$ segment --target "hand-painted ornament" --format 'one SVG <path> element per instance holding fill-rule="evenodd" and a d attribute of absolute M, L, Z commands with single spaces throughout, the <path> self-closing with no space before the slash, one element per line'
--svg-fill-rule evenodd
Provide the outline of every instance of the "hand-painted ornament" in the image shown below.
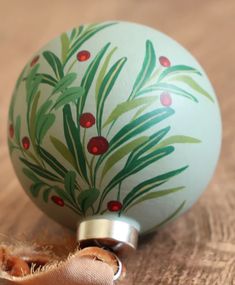
<path fill-rule="evenodd" d="M 219 154 L 221 139 L 221 124 L 219 108 L 213 89 L 203 69 L 193 57 L 180 45 L 165 35 L 148 27 L 126 22 L 108 22 L 98 24 L 81 26 L 63 34 L 50 42 L 35 54 L 23 70 L 16 84 L 10 107 L 8 132 L 11 157 L 17 175 L 23 187 L 32 200 L 48 215 L 60 223 L 73 228 L 79 223 L 78 240 L 94 239 L 98 242 L 114 246 L 121 242 L 135 248 L 137 232 L 143 233 L 148 232 L 172 220 L 190 208 L 206 187 L 213 174 Z"/>

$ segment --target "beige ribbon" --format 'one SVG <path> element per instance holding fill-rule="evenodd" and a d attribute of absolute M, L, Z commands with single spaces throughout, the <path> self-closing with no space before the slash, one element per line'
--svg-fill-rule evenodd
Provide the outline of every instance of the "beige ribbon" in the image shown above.
<path fill-rule="evenodd" d="M 12 246 L 0 245 L 0 285 L 112 285 L 114 276 L 118 269 L 118 265 L 117 260 L 113 254 L 103 249 L 96 247 L 91 247 L 76 251 L 64 260 L 60 261 L 60 257 L 46 250 L 38 250 L 31 246 L 21 245 L 20 249 L 16 245 Z"/>

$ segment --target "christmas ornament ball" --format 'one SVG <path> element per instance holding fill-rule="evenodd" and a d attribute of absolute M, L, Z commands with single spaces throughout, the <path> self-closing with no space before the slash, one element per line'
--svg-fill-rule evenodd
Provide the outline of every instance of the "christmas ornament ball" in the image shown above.
<path fill-rule="evenodd" d="M 221 140 L 221 123 L 219 107 L 214 91 L 203 69 L 191 54 L 176 42 L 161 32 L 148 27 L 132 23 L 115 21 L 80 26 L 62 34 L 48 43 L 32 56 L 24 68 L 16 84 L 10 106 L 8 128 L 8 139 L 11 158 L 16 173 L 26 193 L 41 210 L 61 224 L 74 228 L 82 221 L 104 220 L 125 222 L 142 233 L 150 231 L 172 220 L 190 208 L 205 189 L 213 174 L 219 155 Z"/>

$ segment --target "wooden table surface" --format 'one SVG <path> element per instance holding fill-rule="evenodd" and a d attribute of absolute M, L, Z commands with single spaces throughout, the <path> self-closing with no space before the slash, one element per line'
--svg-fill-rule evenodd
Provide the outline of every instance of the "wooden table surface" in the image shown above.
<path fill-rule="evenodd" d="M 219 164 L 216 173 L 207 190 L 196 205 L 186 214 L 173 223 L 141 242 L 138 251 L 127 259 L 128 277 L 121 284 L 136 284 L 189 285 L 193 284 L 202 285 L 207 284 L 230 285 L 235 284 L 235 136 L 234 128 L 235 118 L 235 0 L 200 0 L 195 1 L 183 0 L 174 1 L 170 0 L 92 0 L 54 0 L 50 1 L 46 0 L 37 1 L 29 0 L 0 0 L 0 72 L 1 144 L 0 161 L 1 173 L 0 186 L 0 232 L 13 237 L 18 237 L 22 234 L 29 236 L 35 236 L 46 229 L 50 233 L 55 236 L 65 230 L 42 214 L 31 202 L 23 192 L 14 174 L 9 158 L 6 140 L 6 127 L 8 106 L 14 83 L 21 69 L 32 53 L 49 40 L 63 31 L 80 24 L 101 21 L 111 19 L 119 19 L 138 22 L 154 27 L 166 33 L 180 42 L 195 55 L 204 67 L 214 86 L 220 102 L 223 120 L 223 146 Z"/>

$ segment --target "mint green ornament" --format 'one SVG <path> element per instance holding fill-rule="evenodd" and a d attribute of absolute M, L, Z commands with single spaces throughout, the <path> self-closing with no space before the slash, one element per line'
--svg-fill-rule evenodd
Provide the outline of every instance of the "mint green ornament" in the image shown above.
<path fill-rule="evenodd" d="M 99 242 L 107 244 L 107 240 L 112 241 L 112 247 L 120 242 L 135 248 L 137 234 L 151 231 L 182 214 L 191 207 L 205 189 L 213 174 L 219 155 L 221 140 L 221 123 L 219 107 L 212 87 L 203 69 L 190 53 L 169 37 L 149 27 L 126 22 L 106 22 L 81 26 L 63 34 L 51 41 L 32 56 L 19 77 L 13 94 L 9 112 L 9 149 L 15 171 L 25 191 L 36 205 L 49 216 L 58 222 L 74 229 L 83 221 L 78 232 L 78 240 L 95 239 Z"/>

